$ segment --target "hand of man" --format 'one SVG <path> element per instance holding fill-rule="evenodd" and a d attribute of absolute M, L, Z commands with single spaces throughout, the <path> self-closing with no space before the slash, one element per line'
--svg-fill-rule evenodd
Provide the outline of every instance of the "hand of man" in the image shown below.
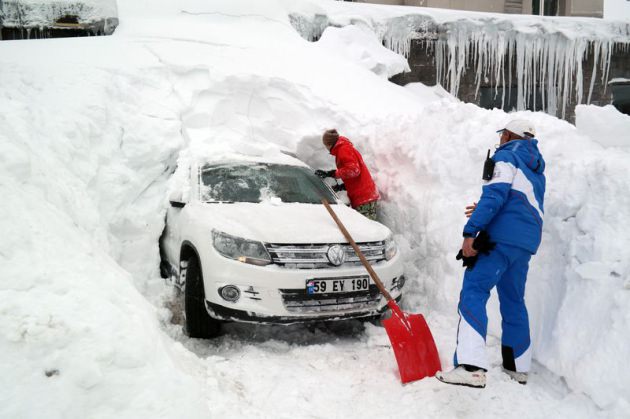
<path fill-rule="evenodd" d="M 321 178 L 334 177 L 335 175 L 336 170 L 325 171 L 319 169 L 314 172 L 315 174 L 316 175 Z"/>
<path fill-rule="evenodd" d="M 470 237 L 465 237 L 462 246 L 462 252 L 465 257 L 473 257 L 477 255 L 477 252 L 473 247 L 474 238 Z"/>
<path fill-rule="evenodd" d="M 333 191 L 335 192 L 339 192 L 345 190 L 346 190 L 346 185 L 342 183 L 343 184 L 336 184 L 332 186 Z"/>
<path fill-rule="evenodd" d="M 477 206 L 477 204 L 475 201 L 472 205 L 466 206 L 466 209 L 465 214 L 467 218 L 471 218 L 470 217 Z"/>

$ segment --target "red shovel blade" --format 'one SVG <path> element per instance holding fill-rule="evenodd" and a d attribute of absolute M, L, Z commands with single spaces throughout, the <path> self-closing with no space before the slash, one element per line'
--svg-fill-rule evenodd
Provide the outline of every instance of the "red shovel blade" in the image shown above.
<path fill-rule="evenodd" d="M 393 348 L 399 370 L 402 384 L 433 376 L 442 369 L 436 346 L 430 330 L 422 314 L 410 314 L 402 312 L 394 301 L 389 301 L 388 305 L 392 311 L 392 316 L 382 322 L 386 330 Z"/>

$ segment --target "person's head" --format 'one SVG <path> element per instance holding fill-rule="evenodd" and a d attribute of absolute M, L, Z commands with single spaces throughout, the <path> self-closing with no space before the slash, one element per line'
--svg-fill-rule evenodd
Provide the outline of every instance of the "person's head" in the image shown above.
<path fill-rule="evenodd" d="M 325 131 L 322 137 L 322 141 L 324 145 L 329 151 L 332 149 L 339 138 L 339 135 L 336 129 L 330 129 Z"/>
<path fill-rule="evenodd" d="M 535 134 L 535 128 L 531 122 L 523 119 L 518 119 L 510 121 L 504 128 L 496 131 L 501 134 L 500 144 L 502 145 L 510 141 L 515 140 L 534 138 Z"/>

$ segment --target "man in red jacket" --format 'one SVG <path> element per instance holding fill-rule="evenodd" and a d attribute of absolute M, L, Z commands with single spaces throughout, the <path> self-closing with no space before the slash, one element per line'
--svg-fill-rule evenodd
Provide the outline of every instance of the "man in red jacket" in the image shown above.
<path fill-rule="evenodd" d="M 335 156 L 337 169 L 328 171 L 316 170 L 315 174 L 322 178 L 330 177 L 342 179 L 344 185 L 336 185 L 332 188 L 337 192 L 341 190 L 346 190 L 352 206 L 356 210 L 371 220 L 376 220 L 376 216 L 377 202 L 380 198 L 379 194 L 370 174 L 363 160 L 361 155 L 347 138 L 339 135 L 335 129 L 325 131 L 323 135 L 322 140 L 324 145 L 329 151 L 331 155 Z"/>

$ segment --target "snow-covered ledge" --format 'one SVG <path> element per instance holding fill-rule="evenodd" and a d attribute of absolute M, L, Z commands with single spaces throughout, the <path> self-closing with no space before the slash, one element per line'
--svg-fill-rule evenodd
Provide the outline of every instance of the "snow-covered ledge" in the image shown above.
<path fill-rule="evenodd" d="M 569 103 L 591 103 L 595 79 L 601 79 L 601 84 L 606 86 L 612 57 L 616 54 L 630 54 L 630 23 L 626 21 L 612 21 L 592 18 L 545 17 L 525 15 L 513 15 L 412 7 L 399 7 L 362 4 L 353 4 L 358 13 L 349 13 L 348 9 L 332 3 L 321 3 L 321 10 L 311 9 L 309 14 L 300 9 L 291 15 L 291 22 L 304 38 L 316 41 L 327 27 L 354 25 L 368 28 L 374 32 L 385 46 L 408 58 L 413 43 L 423 42 L 433 56 L 436 81 L 457 97 L 466 71 L 475 71 L 476 96 L 481 84 L 490 84 L 496 89 L 515 82 L 518 92 L 517 110 L 524 110 L 537 90 L 542 90 L 543 111 L 565 118 Z M 589 85 L 585 86 L 583 62 L 589 57 L 595 61 L 588 75 Z"/>
<path fill-rule="evenodd" d="M 40 0 L 0 0 L 0 27 L 23 29 L 29 32 L 34 29 L 41 31 L 45 29 L 85 30 L 94 34 L 110 35 L 118 24 L 117 4 L 115 0 L 56 0 L 52 1 Z"/>

